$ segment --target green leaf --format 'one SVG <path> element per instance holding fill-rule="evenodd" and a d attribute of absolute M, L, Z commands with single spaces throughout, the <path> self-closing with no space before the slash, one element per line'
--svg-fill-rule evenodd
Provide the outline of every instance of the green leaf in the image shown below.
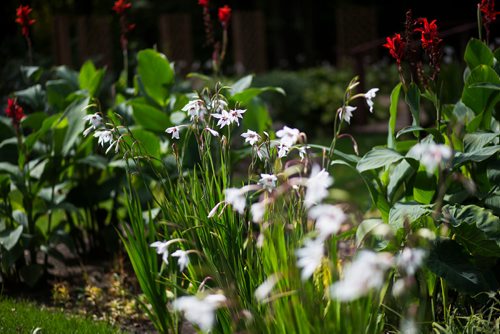
<path fill-rule="evenodd" d="M 36 284 L 43 274 L 43 266 L 38 264 L 31 264 L 20 269 L 19 273 L 23 281 L 28 285 L 32 287 Z"/>
<path fill-rule="evenodd" d="M 429 177 L 424 167 L 422 166 L 417 173 L 413 189 L 413 196 L 416 201 L 423 204 L 430 204 L 438 187 L 437 182 L 437 178 L 435 174 L 433 174 Z"/>
<path fill-rule="evenodd" d="M 402 83 L 397 84 L 391 92 L 390 101 L 390 115 L 388 123 L 388 135 L 387 144 L 388 148 L 394 149 L 395 143 L 395 137 L 394 137 L 396 125 L 398 107 L 399 97 L 402 85 Z"/>
<path fill-rule="evenodd" d="M 271 118 L 265 105 L 262 101 L 258 100 L 254 100 L 249 102 L 247 106 L 247 110 L 243 116 L 242 130 L 244 131 L 249 129 L 261 133 L 267 131 L 271 128 L 272 122 Z"/>
<path fill-rule="evenodd" d="M 41 128 L 37 131 L 27 136 L 25 142 L 26 147 L 29 151 L 37 141 L 51 129 L 54 123 L 55 123 L 60 119 L 61 115 L 60 113 L 51 116 L 45 119 L 42 124 Z"/>
<path fill-rule="evenodd" d="M 410 179 L 418 168 L 418 164 L 415 160 L 409 159 L 405 159 L 400 161 L 391 172 L 389 182 L 387 188 L 387 195 L 388 199 L 392 202 L 396 193 L 399 188 L 405 181 Z"/>
<path fill-rule="evenodd" d="M 493 54 L 489 47 L 481 41 L 477 39 L 472 38 L 467 45 L 466 50 L 464 55 L 464 59 L 470 69 L 473 69 L 480 65 L 493 66 Z"/>
<path fill-rule="evenodd" d="M 416 221 L 421 217 L 429 215 L 432 211 L 432 206 L 413 203 L 397 203 L 390 209 L 389 216 L 389 225 L 396 230 L 403 228 L 405 226 L 405 222 L 411 224 Z"/>
<path fill-rule="evenodd" d="M 233 95 L 234 95 L 243 91 L 250 87 L 251 84 L 253 79 L 253 75 L 248 75 L 240 79 L 231 86 L 230 94 Z"/>
<path fill-rule="evenodd" d="M 19 225 L 16 229 L 5 230 L 0 233 L 0 245 L 8 251 L 10 251 L 18 242 L 22 234 L 23 230 L 23 226 Z"/>
<path fill-rule="evenodd" d="M 494 257 L 500 257 L 500 219 L 489 211 L 481 207 L 474 205 L 468 205 L 464 206 L 458 205 L 447 205 L 442 209 L 443 217 L 443 221 L 449 223 L 455 235 L 455 239 L 467 249 L 472 255 L 476 255 Z"/>
<path fill-rule="evenodd" d="M 356 169 L 361 173 L 369 170 L 376 169 L 382 167 L 386 167 L 393 163 L 400 161 L 404 157 L 396 151 L 390 149 L 384 148 L 374 148 L 365 155 L 361 159 L 358 163 Z"/>
<path fill-rule="evenodd" d="M 139 142 L 134 145 L 140 145 L 141 151 L 140 155 L 147 155 L 156 159 L 160 159 L 160 144 L 159 137 L 155 134 L 151 132 L 142 129 L 136 128 L 131 130 L 133 137 Z M 124 137 L 124 139 L 129 145 L 133 144 L 132 138 L 128 137 Z"/>
<path fill-rule="evenodd" d="M 469 152 L 457 152 L 453 161 L 453 166 L 456 167 L 461 165 L 467 162 L 480 162 L 487 159 L 491 157 L 500 151 L 500 145 L 496 145 L 494 146 L 489 146 L 485 147 Z"/>
<path fill-rule="evenodd" d="M 499 137 L 500 133 L 486 133 L 477 132 L 465 134 L 463 141 L 464 143 L 464 152 L 471 152 L 476 151 L 482 148 L 490 143 Z"/>
<path fill-rule="evenodd" d="M 475 83 L 470 85 L 469 87 L 472 88 L 481 88 L 493 90 L 500 90 L 500 84 L 497 84 L 485 82 L 478 82 L 480 83 Z"/>
<path fill-rule="evenodd" d="M 43 111 L 45 106 L 45 93 L 43 90 L 41 85 L 37 84 L 37 85 L 32 86 L 23 90 L 18 91 L 13 94 L 18 97 L 19 101 L 29 106 L 36 111 Z"/>
<path fill-rule="evenodd" d="M 145 129 L 157 132 L 164 132 L 166 128 L 170 127 L 171 123 L 169 117 L 165 113 L 158 109 L 137 99 L 131 101 L 131 105 L 133 110 L 133 116 L 137 124 L 141 126 Z"/>
<path fill-rule="evenodd" d="M 413 121 L 412 124 L 414 126 L 419 126 L 420 124 L 420 120 L 419 116 L 420 112 L 420 91 L 418 87 L 413 81 L 410 85 L 405 99 L 408 105 L 410 110 L 413 117 Z"/>
<path fill-rule="evenodd" d="M 42 68 L 38 66 L 21 66 L 20 69 L 21 71 L 25 77 L 33 82 L 38 82 L 43 72 L 43 68 Z"/>
<path fill-rule="evenodd" d="M 457 119 L 460 123 L 467 124 L 474 118 L 475 114 L 473 110 L 468 107 L 460 100 L 460 101 L 456 103 L 454 108 L 453 110 L 453 114 Z"/>
<path fill-rule="evenodd" d="M 39 129 L 42 125 L 44 120 L 47 118 L 47 114 L 44 112 L 36 112 L 29 115 L 22 119 L 21 123 L 24 129 L 28 128 L 31 129 L 35 131 Z"/>
<path fill-rule="evenodd" d="M 175 125 L 179 125 L 186 119 L 186 115 L 184 112 L 178 111 L 177 112 L 173 112 L 170 116 L 170 122 Z"/>
<path fill-rule="evenodd" d="M 500 95 L 500 91 L 473 86 L 474 84 L 481 83 L 485 83 L 500 84 L 500 79 L 498 75 L 491 67 L 484 65 L 480 65 L 473 69 L 470 75 L 465 83 L 465 87 L 462 94 L 462 102 L 474 111 L 476 115 L 488 110 L 492 109 L 498 100 Z"/>
<path fill-rule="evenodd" d="M 82 66 L 80 70 L 79 77 L 79 84 L 81 89 L 88 91 L 90 96 L 93 97 L 97 95 L 103 79 L 105 71 L 104 69 L 97 70 L 91 60 L 87 60 Z"/>
<path fill-rule="evenodd" d="M 108 160 L 102 156 L 98 155 L 91 154 L 91 155 L 86 156 L 83 158 L 76 161 L 76 163 L 81 164 L 87 165 L 96 168 L 101 169 L 101 170 L 106 168 Z"/>
<path fill-rule="evenodd" d="M 489 209 L 491 209 L 494 214 L 498 216 L 500 216 L 500 190 L 498 190 L 490 194 L 483 200 L 484 202 L 484 206 Z"/>
<path fill-rule="evenodd" d="M 68 121 L 68 126 L 65 135 L 61 153 L 66 157 L 70 151 L 77 140 L 82 137 L 82 133 L 85 128 L 85 122 L 82 118 L 86 115 L 86 111 L 84 109 L 89 103 L 89 98 L 85 98 L 78 100 L 74 101 L 64 112 L 63 116 L 67 117 Z"/>
<path fill-rule="evenodd" d="M 67 107 L 68 103 L 66 99 L 70 93 L 71 94 L 74 91 L 71 85 L 67 81 L 62 79 L 52 80 L 47 81 L 46 85 L 47 97 L 47 102 L 58 112 L 63 110 Z"/>
<path fill-rule="evenodd" d="M 371 218 L 373 219 L 367 219 L 362 221 L 357 228 L 356 233 L 356 247 L 359 248 L 370 233 L 374 231 L 377 227 L 382 225 L 383 224 L 384 224 L 383 220 L 375 218 Z"/>
<path fill-rule="evenodd" d="M 434 245 L 429 255 L 427 263 L 428 268 L 437 275 L 445 279 L 450 286 L 462 292 L 470 294 L 476 294 L 480 292 L 490 291 L 494 291 L 498 288 L 498 284 L 492 272 L 488 270 L 482 270 L 472 264 L 472 259 L 455 240 L 443 239 L 445 240 L 438 240 Z"/>
<path fill-rule="evenodd" d="M 137 70 L 145 90 L 148 95 L 149 96 L 162 107 L 166 106 L 166 102 L 169 96 L 169 89 L 174 80 L 174 72 L 167 58 L 162 54 L 152 49 L 147 49 L 139 52 L 137 56 L 138 62 L 138 66 Z"/>
<path fill-rule="evenodd" d="M 417 131 L 421 131 L 426 132 L 433 135 L 436 140 L 441 141 L 442 137 L 441 133 L 435 128 L 424 128 L 420 126 L 409 126 L 402 129 L 397 133 L 396 138 L 398 138 L 402 135 L 408 133 L 412 133 Z"/>
<path fill-rule="evenodd" d="M 267 91 L 276 92 L 285 95 L 285 93 L 282 88 L 272 87 L 263 87 L 257 88 L 253 87 L 247 89 L 232 96 L 231 99 L 232 100 L 241 104 L 245 106 L 249 104 L 252 99 L 258 96 L 262 93 Z"/>

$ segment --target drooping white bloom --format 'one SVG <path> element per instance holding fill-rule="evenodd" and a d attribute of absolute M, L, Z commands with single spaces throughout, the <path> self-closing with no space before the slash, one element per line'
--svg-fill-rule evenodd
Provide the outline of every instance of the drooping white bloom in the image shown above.
<path fill-rule="evenodd" d="M 417 324 L 414 319 L 408 318 L 404 318 L 401 320 L 400 329 L 400 333 L 403 334 L 417 334 L 421 333 L 418 328 Z"/>
<path fill-rule="evenodd" d="M 241 214 L 243 214 L 246 205 L 245 190 L 242 188 L 228 188 L 224 190 L 225 196 L 225 202 L 232 205 L 234 209 L 235 210 Z"/>
<path fill-rule="evenodd" d="M 174 127 L 170 127 L 165 130 L 166 133 L 171 134 L 173 140 L 174 139 L 179 139 L 180 129 L 178 126 L 172 126 Z"/>
<path fill-rule="evenodd" d="M 297 262 L 297 267 L 302 268 L 301 277 L 302 280 L 307 280 L 317 269 L 321 265 L 322 259 L 324 255 L 324 245 L 322 239 L 307 239 L 304 243 L 303 247 L 296 250 Z"/>
<path fill-rule="evenodd" d="M 252 216 L 252 220 L 254 223 L 258 223 L 261 222 L 264 216 L 266 208 L 266 205 L 264 201 L 260 201 L 262 202 L 257 202 L 253 204 L 252 205 L 250 209 L 251 211 Z"/>
<path fill-rule="evenodd" d="M 168 246 L 173 243 L 173 240 L 169 240 L 171 241 L 157 241 L 150 244 L 150 247 L 156 248 L 156 250 L 157 254 L 162 255 L 162 260 L 166 263 L 164 264 L 168 264 L 168 257 L 169 255 Z"/>
<path fill-rule="evenodd" d="M 239 119 L 243 119 L 243 113 L 244 113 L 247 111 L 243 109 L 232 109 L 234 110 L 230 110 L 229 113 L 231 119 L 231 123 L 237 123 L 238 127 L 239 125 Z"/>
<path fill-rule="evenodd" d="M 313 165 L 311 173 L 306 183 L 307 189 L 304 202 L 307 208 L 313 205 L 318 203 L 325 198 L 328 194 L 328 187 L 333 184 L 333 179 L 328 173 L 325 169 L 320 169 L 319 165 Z"/>
<path fill-rule="evenodd" d="M 274 189 L 276 188 L 277 177 L 275 175 L 271 174 L 265 174 L 263 173 L 259 176 L 261 176 L 261 179 L 257 182 L 260 184 L 267 190 L 270 192 Z"/>
<path fill-rule="evenodd" d="M 206 127 L 205 130 L 206 130 L 212 134 L 212 136 L 217 137 L 219 136 L 219 133 L 216 131 L 208 127 Z"/>
<path fill-rule="evenodd" d="M 356 258 L 351 264 L 347 266 L 344 272 L 343 278 L 332 285 L 330 291 L 332 298 L 342 301 L 351 301 L 356 299 L 365 295 L 374 289 L 380 289 L 383 285 L 385 281 L 385 273 L 393 265 L 393 257 L 388 253 L 377 253 L 370 251 L 364 250 L 359 252 Z"/>
<path fill-rule="evenodd" d="M 227 102 L 223 99 L 218 98 L 214 98 L 212 102 L 212 107 L 214 112 L 215 111 L 216 113 L 220 113 L 224 110 L 227 111 L 227 106 L 228 106 Z"/>
<path fill-rule="evenodd" d="M 379 89 L 377 88 L 372 88 L 366 93 L 365 94 L 365 98 L 368 105 L 371 113 L 373 113 L 373 108 L 374 104 L 373 100 L 376 96 L 376 92 L 377 93 Z"/>
<path fill-rule="evenodd" d="M 330 235 L 335 234 L 339 231 L 341 225 L 347 218 L 344 212 L 337 206 L 326 204 L 316 206 L 312 207 L 308 212 L 309 219 L 317 220 L 315 225 L 316 229 L 319 233 L 319 238 L 324 239 Z"/>
<path fill-rule="evenodd" d="M 253 146 L 254 145 L 261 139 L 257 132 L 251 130 L 247 130 L 246 132 L 241 134 L 242 137 L 245 138 L 245 142 L 248 143 Z"/>
<path fill-rule="evenodd" d="M 172 257 L 178 257 L 178 263 L 181 272 L 186 268 L 189 263 L 188 251 L 180 250 L 180 249 L 171 254 Z"/>
<path fill-rule="evenodd" d="M 98 113 L 94 113 L 94 114 L 84 116 L 83 119 L 84 120 L 89 122 L 90 123 L 90 127 L 86 129 L 83 133 L 84 137 L 85 137 L 93 130 L 95 130 L 102 125 L 102 118 Z"/>
<path fill-rule="evenodd" d="M 434 173 L 437 167 L 444 164 L 453 157 L 453 153 L 450 147 L 446 145 L 431 143 L 419 143 L 413 147 L 408 153 L 408 155 L 416 158 L 425 167 L 428 174 L 431 175 Z"/>
<path fill-rule="evenodd" d="M 104 144 L 110 142 L 112 142 L 113 137 L 112 132 L 108 130 L 103 130 L 105 131 L 97 131 L 94 133 L 94 137 L 98 138 L 98 144 L 104 147 Z"/>
<path fill-rule="evenodd" d="M 225 296 L 221 294 L 210 294 L 203 298 L 199 298 L 195 296 L 185 296 L 175 299 L 172 304 L 174 310 L 183 312 L 187 321 L 198 326 L 203 332 L 209 332 L 213 327 L 215 320 L 215 313 L 216 309 L 222 306 L 227 300 Z"/>
<path fill-rule="evenodd" d="M 278 275 L 274 274 L 270 276 L 255 290 L 254 295 L 257 300 L 257 301 L 262 302 L 267 298 L 271 292 L 278 281 Z"/>
<path fill-rule="evenodd" d="M 182 109 L 182 110 L 187 112 L 188 116 L 190 116 L 190 120 L 193 121 L 197 119 L 203 118 L 204 116 L 207 112 L 204 101 L 203 102 L 200 98 L 195 100 L 189 101 Z"/>
<path fill-rule="evenodd" d="M 427 254 L 425 250 L 417 248 L 413 248 L 405 247 L 401 252 L 396 258 L 396 263 L 398 267 L 405 271 L 407 275 L 413 276 L 422 264 Z"/>
<path fill-rule="evenodd" d="M 340 108 L 340 117 L 349 124 L 350 124 L 350 120 L 352 116 L 352 112 L 356 110 L 357 108 L 358 107 L 346 106 L 342 108 Z"/>
<path fill-rule="evenodd" d="M 301 159 L 302 162 L 305 158 L 307 154 L 307 152 L 308 146 L 303 146 L 299 148 L 299 156 Z"/>
<path fill-rule="evenodd" d="M 276 136 L 280 139 L 280 143 L 284 145 L 289 147 L 294 145 L 298 140 L 299 138 L 300 132 L 299 130 L 295 128 L 293 129 L 286 126 L 285 125 L 282 129 L 276 132 Z"/>
<path fill-rule="evenodd" d="M 278 157 L 281 158 L 286 157 L 290 149 L 290 147 L 282 143 L 281 143 L 277 146 L 278 148 Z"/>
<path fill-rule="evenodd" d="M 232 122 L 232 117 L 226 110 L 222 110 L 221 113 L 214 113 L 210 115 L 218 120 L 217 125 L 222 129 L 223 127 L 227 125 L 229 126 Z"/>

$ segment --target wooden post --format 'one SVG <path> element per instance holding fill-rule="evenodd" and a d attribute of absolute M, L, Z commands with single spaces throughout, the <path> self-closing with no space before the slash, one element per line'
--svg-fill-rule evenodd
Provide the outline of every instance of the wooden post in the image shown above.
<path fill-rule="evenodd" d="M 159 40 L 160 50 L 165 53 L 169 60 L 176 62 L 176 69 L 183 73 L 188 71 L 193 61 L 192 31 L 191 22 L 191 16 L 187 14 L 182 14 L 177 13 L 173 14 L 162 14 L 159 18 Z"/>
<path fill-rule="evenodd" d="M 91 59 L 97 62 L 97 66 L 107 66 L 112 69 L 113 65 L 113 40 L 111 32 L 111 16 L 79 16 L 76 20 L 77 30 L 76 28 L 77 38 L 78 59 L 80 64 L 83 64 L 86 60 Z"/>
<path fill-rule="evenodd" d="M 52 30 L 52 51 L 55 63 L 58 65 L 64 65 L 71 66 L 73 65 L 71 49 L 70 36 L 70 18 L 66 15 L 54 15 L 53 19 Z"/>

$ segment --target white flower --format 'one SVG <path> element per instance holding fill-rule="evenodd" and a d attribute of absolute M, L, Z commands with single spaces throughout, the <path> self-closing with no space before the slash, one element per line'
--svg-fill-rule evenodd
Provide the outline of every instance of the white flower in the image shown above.
<path fill-rule="evenodd" d="M 435 171 L 437 167 L 445 163 L 452 158 L 453 154 L 451 148 L 446 145 L 431 143 L 419 143 L 413 147 L 408 153 L 408 155 L 416 158 L 426 169 L 428 175 L 432 175 Z"/>
<path fill-rule="evenodd" d="M 245 142 L 248 143 L 253 146 L 254 145 L 258 142 L 261 138 L 256 132 L 251 130 L 247 130 L 246 132 L 241 134 L 242 137 L 245 138 Z"/>
<path fill-rule="evenodd" d="M 316 220 L 315 226 L 319 233 L 319 238 L 324 239 L 330 235 L 335 234 L 339 231 L 341 225 L 347 218 L 345 214 L 338 206 L 324 204 L 322 205 L 315 206 L 309 210 L 308 215 L 310 219 Z"/>
<path fill-rule="evenodd" d="M 203 118 L 204 116 L 207 112 L 207 110 L 204 103 L 201 99 L 197 99 L 189 102 L 182 108 L 182 110 L 188 112 L 186 113 L 190 116 L 190 120 L 193 121 L 196 119 Z"/>
<path fill-rule="evenodd" d="M 186 268 L 189 263 L 188 251 L 180 250 L 180 249 L 171 254 L 172 257 L 178 257 L 178 263 L 181 272 Z"/>
<path fill-rule="evenodd" d="M 166 133 L 171 134 L 173 140 L 174 139 L 179 139 L 180 129 L 178 126 L 172 126 L 174 127 L 170 127 L 165 130 Z"/>
<path fill-rule="evenodd" d="M 102 125 L 102 118 L 98 113 L 94 113 L 96 114 L 88 115 L 84 116 L 83 119 L 84 120 L 89 122 L 94 129 L 96 129 L 100 126 Z"/>
<path fill-rule="evenodd" d="M 212 136 L 217 137 L 219 136 L 219 133 L 216 131 L 208 127 L 206 127 L 205 130 L 206 130 L 212 134 Z"/>
<path fill-rule="evenodd" d="M 264 174 L 264 173 L 260 175 L 261 177 L 261 179 L 257 182 L 260 184 L 267 190 L 271 193 L 272 189 L 276 188 L 277 177 L 275 175 L 271 174 Z"/>
<path fill-rule="evenodd" d="M 233 109 L 235 110 L 230 110 L 229 112 L 231 120 L 231 123 L 237 123 L 238 127 L 239 125 L 239 119 L 243 119 L 243 118 L 242 114 L 246 112 L 246 110 L 240 109 Z"/>
<path fill-rule="evenodd" d="M 257 301 L 262 302 L 267 298 L 278 281 L 278 275 L 274 274 L 270 276 L 255 290 L 254 295 L 257 300 Z"/>
<path fill-rule="evenodd" d="M 220 113 L 223 111 L 226 111 L 228 105 L 226 101 L 222 99 L 214 98 L 214 99 L 212 102 L 212 108 L 213 108 L 215 112 Z"/>
<path fill-rule="evenodd" d="M 227 301 L 226 297 L 221 294 L 210 294 L 201 299 L 195 296 L 185 296 L 175 299 L 172 304 L 174 309 L 175 310 L 184 312 L 184 315 L 187 321 L 198 326 L 203 332 L 209 332 L 213 327 L 215 320 L 215 310 Z"/>
<path fill-rule="evenodd" d="M 396 258 L 396 262 L 397 266 L 405 271 L 408 275 L 412 276 L 416 273 L 417 269 L 421 266 L 427 254 L 425 250 L 417 248 L 413 248 L 405 247 L 401 252 Z"/>
<path fill-rule="evenodd" d="M 261 222 L 264 216 L 266 208 L 266 205 L 264 201 L 260 202 L 253 203 L 250 209 L 251 211 L 252 216 L 252 220 L 254 223 L 258 223 Z"/>
<path fill-rule="evenodd" d="M 319 165 L 313 165 L 311 173 L 306 183 L 307 189 L 304 202 L 305 202 L 306 207 L 310 207 L 313 205 L 318 203 L 325 198 L 328 194 L 328 187 L 333 184 L 333 179 L 328 173 L 325 169 L 320 169 Z"/>
<path fill-rule="evenodd" d="M 230 114 L 225 110 L 222 110 L 221 113 L 217 113 L 211 114 L 214 118 L 218 119 L 217 125 L 222 129 L 223 127 L 227 125 L 229 126 L 232 122 L 232 118 Z"/>
<path fill-rule="evenodd" d="M 307 280 L 317 269 L 321 264 L 324 253 L 324 245 L 322 240 L 318 239 L 307 239 L 304 243 L 303 247 L 296 250 L 297 262 L 297 267 L 302 268 L 301 277 L 302 280 Z"/>
<path fill-rule="evenodd" d="M 93 136 L 98 138 L 98 144 L 104 147 L 104 144 L 110 142 L 112 142 L 113 136 L 111 131 L 106 130 L 104 131 L 96 131 Z"/>
<path fill-rule="evenodd" d="M 377 88 L 372 88 L 364 95 L 367 103 L 369 107 L 371 113 L 373 113 L 373 108 L 374 104 L 373 100 L 376 96 L 376 92 L 377 93 L 379 89 Z"/>
<path fill-rule="evenodd" d="M 285 125 L 282 129 L 276 132 L 276 136 L 280 139 L 280 143 L 289 147 L 294 145 L 298 140 L 299 138 L 300 132 L 299 130 L 295 128 L 293 129 L 286 126 Z"/>
<path fill-rule="evenodd" d="M 245 191 L 242 187 L 241 189 L 237 188 L 228 188 L 224 190 L 225 196 L 225 202 L 232 205 L 234 209 L 235 210 L 241 214 L 243 215 L 246 204 Z"/>
<path fill-rule="evenodd" d="M 278 157 L 281 158 L 285 157 L 288 153 L 290 149 L 290 147 L 282 143 L 281 142 L 278 146 Z"/>
<path fill-rule="evenodd" d="M 349 124 L 350 124 L 350 120 L 352 116 L 352 112 L 356 110 L 357 108 L 358 107 L 346 106 L 342 108 L 340 108 L 340 114 L 341 118 Z"/>
<path fill-rule="evenodd" d="M 172 242 L 170 241 L 166 241 L 160 242 L 162 241 L 157 241 L 150 244 L 150 247 L 156 248 L 156 253 L 162 255 L 162 258 L 165 263 L 168 264 L 168 258 L 169 254 L 168 247 Z"/>
<path fill-rule="evenodd" d="M 308 146 L 303 146 L 299 148 L 299 156 L 301 159 L 302 162 L 305 158 L 307 154 L 307 152 Z"/>
<path fill-rule="evenodd" d="M 332 285 L 330 290 L 332 298 L 342 301 L 349 301 L 354 300 L 367 294 L 373 289 L 380 289 L 383 285 L 385 281 L 385 273 L 392 265 L 393 260 L 392 255 L 385 253 L 376 253 L 371 251 L 363 250 L 358 255 L 352 263 L 346 267 L 342 280 L 338 281 Z"/>

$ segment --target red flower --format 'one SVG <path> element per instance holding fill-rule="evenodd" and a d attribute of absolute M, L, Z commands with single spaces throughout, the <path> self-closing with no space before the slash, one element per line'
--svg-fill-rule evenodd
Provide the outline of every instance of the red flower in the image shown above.
<path fill-rule="evenodd" d="M 393 34 L 395 35 L 391 38 L 392 37 L 387 37 L 386 39 L 387 43 L 383 45 L 384 47 L 388 48 L 391 55 L 393 57 L 396 59 L 398 64 L 400 64 L 403 57 L 405 46 L 405 41 L 401 39 L 401 35 L 399 34 Z"/>
<path fill-rule="evenodd" d="M 18 104 L 16 99 L 13 99 L 9 98 L 7 107 L 5 110 L 7 117 L 11 118 L 14 126 L 17 129 L 19 126 L 20 122 L 23 117 L 25 117 L 23 110 L 23 108 Z"/>
<path fill-rule="evenodd" d="M 483 14 L 483 18 L 486 24 L 488 24 L 496 20 L 496 17 L 500 12 L 495 12 L 494 7 L 494 0 L 482 0 L 480 4 L 478 4 L 478 6 L 480 10 Z"/>
<path fill-rule="evenodd" d="M 436 20 L 434 20 L 429 23 L 427 18 L 420 18 L 416 20 L 417 24 L 422 24 L 422 27 L 416 28 L 413 30 L 416 32 L 421 32 L 421 37 L 422 47 L 425 49 L 431 48 L 436 46 L 442 41 L 438 36 Z"/>
<path fill-rule="evenodd" d="M 198 0 L 198 3 L 200 6 L 207 7 L 209 6 L 209 0 Z"/>
<path fill-rule="evenodd" d="M 231 9 L 229 6 L 225 5 L 224 7 L 219 8 L 218 12 L 218 16 L 219 20 L 223 26 L 226 26 L 228 23 L 231 17 Z"/>
<path fill-rule="evenodd" d="M 122 15 L 125 11 L 126 10 L 132 7 L 132 5 L 131 3 L 127 3 L 126 0 L 117 0 L 112 8 L 112 10 L 116 12 L 118 15 Z"/>
<path fill-rule="evenodd" d="M 29 35 L 29 26 L 33 25 L 36 21 L 33 19 L 29 19 L 29 15 L 32 11 L 32 9 L 28 5 L 24 6 L 20 5 L 16 10 L 16 18 L 15 22 L 19 24 L 22 28 L 22 34 L 26 37 L 30 36 Z"/>

